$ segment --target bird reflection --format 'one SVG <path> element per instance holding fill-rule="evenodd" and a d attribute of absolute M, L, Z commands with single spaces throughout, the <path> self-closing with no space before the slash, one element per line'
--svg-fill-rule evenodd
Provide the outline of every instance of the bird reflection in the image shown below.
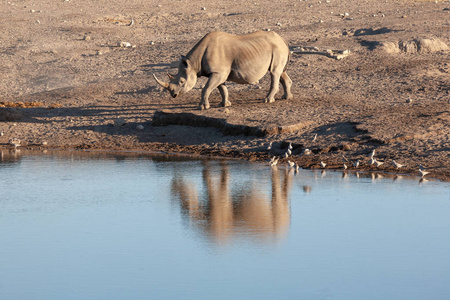
<path fill-rule="evenodd" d="M 276 168 L 271 168 L 271 194 L 264 193 L 255 183 L 231 185 L 231 176 L 227 162 L 222 162 L 220 166 L 220 172 L 216 172 L 216 167 L 204 161 L 202 173 L 202 182 L 205 190 L 200 190 L 194 183 L 179 175 L 175 175 L 172 181 L 172 194 L 179 204 L 183 215 L 187 221 L 217 245 L 226 245 L 238 239 L 249 239 L 255 242 L 275 242 L 281 239 L 287 233 L 290 222 L 290 216 L 289 195 L 292 183 L 292 177 L 286 172 L 281 172 Z"/>
<path fill-rule="evenodd" d="M 22 155 L 20 150 L 12 149 L 0 149 L 0 163 L 6 163 L 15 162 L 20 160 Z"/>

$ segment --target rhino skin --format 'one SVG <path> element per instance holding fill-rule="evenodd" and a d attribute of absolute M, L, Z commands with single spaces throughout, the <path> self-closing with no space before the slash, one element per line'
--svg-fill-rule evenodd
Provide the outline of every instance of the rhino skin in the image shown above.
<path fill-rule="evenodd" d="M 218 88 L 222 98 L 221 107 L 231 106 L 228 96 L 228 91 L 225 85 L 225 81 L 232 81 L 241 84 L 256 84 L 269 70 L 271 78 L 271 84 L 269 92 L 264 101 L 266 103 L 275 102 L 275 95 L 278 91 L 280 81 L 284 89 L 283 99 L 292 99 L 291 89 L 292 81 L 286 73 L 286 67 L 290 57 L 290 52 L 287 43 L 275 32 L 258 31 L 244 35 L 234 35 L 223 32 L 211 32 L 206 35 L 191 49 L 187 55 L 182 57 L 176 75 L 168 74 L 170 82 L 161 81 L 153 74 L 157 83 L 168 90 L 174 98 L 189 91 L 195 86 L 198 77 L 204 76 L 209 78 L 202 91 L 199 109 L 208 109 L 210 105 L 208 99 L 213 89 Z"/>

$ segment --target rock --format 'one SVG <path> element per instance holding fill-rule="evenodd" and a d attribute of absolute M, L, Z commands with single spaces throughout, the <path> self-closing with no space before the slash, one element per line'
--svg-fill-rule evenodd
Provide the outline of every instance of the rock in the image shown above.
<path fill-rule="evenodd" d="M 136 128 L 138 130 L 143 130 L 144 128 L 144 126 L 142 125 L 137 125 Z"/>
<path fill-rule="evenodd" d="M 118 45 L 120 47 L 124 48 L 128 48 L 132 46 L 131 43 L 122 41 L 123 42 L 119 42 Z"/>
<path fill-rule="evenodd" d="M 378 48 L 387 53 L 406 53 L 410 54 L 425 53 L 431 53 L 448 50 L 450 48 L 444 42 L 437 38 L 426 39 L 425 37 L 420 39 L 416 39 L 408 41 L 388 42 L 381 43 Z"/>
<path fill-rule="evenodd" d="M 124 118 L 118 118 L 114 120 L 114 126 L 117 127 L 123 126 L 126 125 L 127 122 L 126 121 Z"/>

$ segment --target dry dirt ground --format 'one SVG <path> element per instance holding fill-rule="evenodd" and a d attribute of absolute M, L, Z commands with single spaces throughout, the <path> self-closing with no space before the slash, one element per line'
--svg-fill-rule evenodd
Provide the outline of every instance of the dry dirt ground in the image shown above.
<path fill-rule="evenodd" d="M 294 145 L 292 160 L 307 168 L 319 168 L 321 160 L 327 164 L 326 168 L 343 168 L 343 154 L 348 160 L 349 170 L 356 159 L 362 161 L 358 169 L 377 169 L 369 164 L 369 155 L 374 149 L 377 160 L 385 162 L 378 169 L 385 171 L 418 174 L 418 164 L 424 164 L 432 177 L 446 180 L 450 179 L 450 91 L 450 53 L 446 45 L 450 45 L 450 1 L 364 0 L 300 0 L 278 1 L 192 0 L 150 1 L 12 0 L 1 5 L 0 41 L 0 147 L 11 149 L 13 142 L 27 148 L 128 150 L 178 152 L 236 157 L 254 160 L 264 160 L 274 155 L 283 155 L 290 141 Z M 293 81 L 294 100 L 263 104 L 270 80 L 267 75 L 256 85 L 228 84 L 232 107 L 219 108 L 220 96 L 216 91 L 210 99 L 212 108 L 206 111 L 197 110 L 202 86 L 206 79 L 201 78 L 194 90 L 180 98 L 173 99 L 152 80 L 152 73 L 164 78 L 172 63 L 188 51 L 203 36 L 212 30 L 243 34 L 258 30 L 273 30 L 280 34 L 294 51 L 304 46 L 319 49 L 351 50 L 348 57 L 338 60 L 319 55 L 293 53 L 288 68 L 288 73 Z M 399 169 L 393 167 L 392 159 L 406 166 Z M 268 142 L 273 142 L 272 150 L 267 150 Z"/>

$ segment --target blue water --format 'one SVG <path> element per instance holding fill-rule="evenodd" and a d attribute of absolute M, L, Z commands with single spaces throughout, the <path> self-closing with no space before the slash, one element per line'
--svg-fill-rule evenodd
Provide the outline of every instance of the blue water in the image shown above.
<path fill-rule="evenodd" d="M 450 184 L 436 181 L 419 182 L 419 178 L 376 174 L 309 171 L 289 172 L 283 167 L 273 169 L 264 164 L 224 160 L 195 160 L 179 157 L 73 152 L 30 153 L 1 150 L 0 175 L 0 299 L 294 299 L 450 299 Z"/>

